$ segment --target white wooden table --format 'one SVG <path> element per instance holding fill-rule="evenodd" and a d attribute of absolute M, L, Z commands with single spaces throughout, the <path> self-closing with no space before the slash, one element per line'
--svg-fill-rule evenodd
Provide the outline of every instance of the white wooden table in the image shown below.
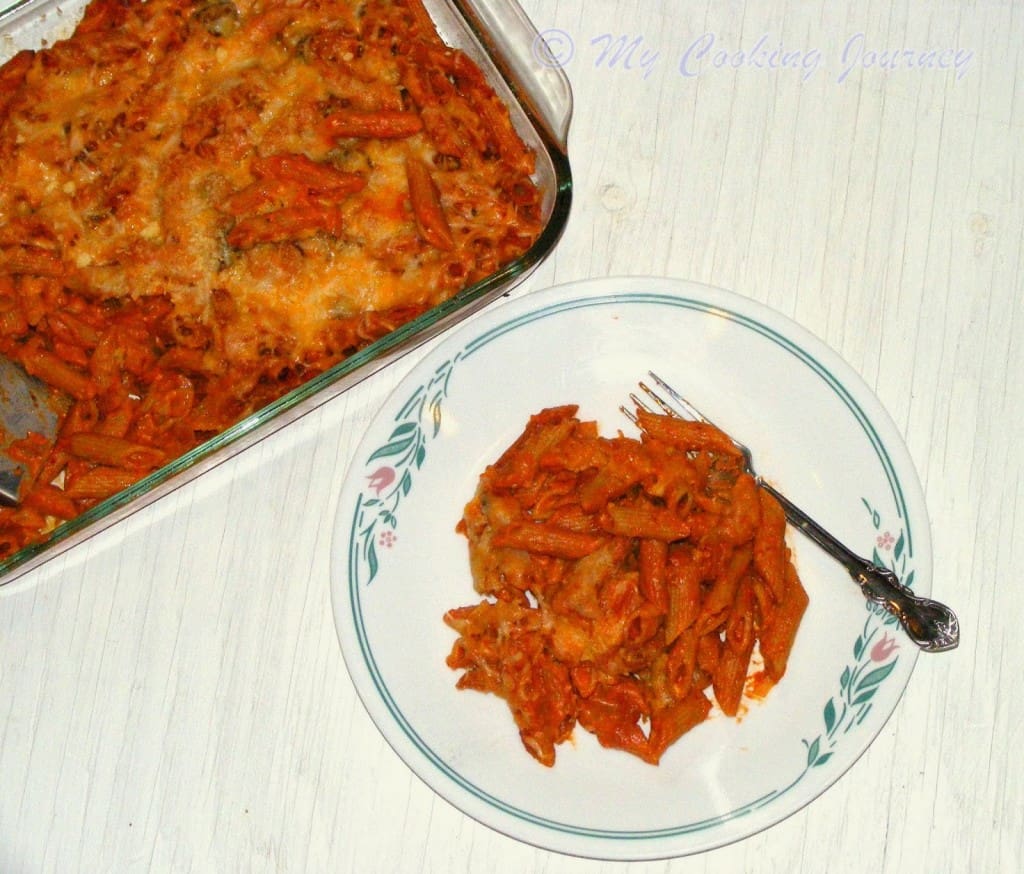
<path fill-rule="evenodd" d="M 524 7 L 561 55 L 576 96 L 570 147 L 575 179 L 574 213 L 557 252 L 516 295 L 554 283 L 613 274 L 660 274 L 726 287 L 778 309 L 834 347 L 879 395 L 905 438 L 925 488 L 933 528 L 935 596 L 958 608 L 964 641 L 955 653 L 921 657 L 904 698 L 866 755 L 821 798 L 776 827 L 718 851 L 659 863 L 597 863 L 550 853 L 513 841 L 462 815 L 412 775 L 378 734 L 355 694 L 340 653 L 331 614 L 329 567 L 335 504 L 354 446 L 391 388 L 423 353 L 423 349 L 180 490 L 0 591 L 0 872 L 392 872 L 849 871 L 1012 872 L 1024 867 L 1024 709 L 1020 671 L 1024 658 L 1024 477 L 1020 460 L 1024 434 L 1024 90 L 1024 18 L 1015 2 L 638 2 L 623 0 L 525 0 Z"/>

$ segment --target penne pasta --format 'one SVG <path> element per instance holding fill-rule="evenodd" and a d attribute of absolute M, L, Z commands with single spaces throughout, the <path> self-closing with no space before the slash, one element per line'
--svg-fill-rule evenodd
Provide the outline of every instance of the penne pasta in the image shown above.
<path fill-rule="evenodd" d="M 122 468 L 104 467 L 92 467 L 82 471 L 71 479 L 63 490 L 66 497 L 74 502 L 89 501 L 98 501 L 111 496 L 127 488 L 139 479 L 137 474 Z"/>
<path fill-rule="evenodd" d="M 784 596 L 787 584 L 786 576 L 789 559 L 789 552 L 785 545 L 784 534 L 786 523 L 785 513 L 778 501 L 770 494 L 763 490 L 759 490 L 759 499 L 761 510 L 761 520 L 754 537 L 754 561 L 761 578 L 770 590 L 775 601 L 781 601 Z"/>
<path fill-rule="evenodd" d="M 643 414 L 641 440 L 599 437 L 595 423 L 579 421 L 575 405 L 545 409 L 530 418 L 523 432 L 484 473 L 456 529 L 468 539 L 473 586 L 486 600 L 449 611 L 444 620 L 457 634 L 447 665 L 462 672 L 456 686 L 497 695 L 508 703 L 525 749 L 546 767 L 555 764 L 556 747 L 571 735 L 574 724 L 594 735 L 600 743 L 656 765 L 678 740 L 705 720 L 715 707 L 730 718 L 741 715 L 746 691 L 755 686 L 760 697 L 783 677 L 806 604 L 806 594 L 791 564 L 775 503 L 762 495 L 727 437 L 709 427 L 682 428 L 665 417 Z M 755 671 L 758 648 L 766 667 Z"/>
<path fill-rule="evenodd" d="M 761 652 L 764 657 L 766 674 L 774 682 L 778 682 L 785 673 L 789 657 L 800 623 L 809 602 L 808 596 L 791 565 L 786 572 L 787 586 L 784 598 L 776 606 L 771 616 L 760 633 Z"/>
<path fill-rule="evenodd" d="M 711 700 L 699 690 L 694 690 L 653 714 L 649 734 L 642 758 L 652 764 L 657 764 L 665 751 L 681 737 L 707 719 L 712 707 Z"/>
<path fill-rule="evenodd" d="M 579 559 L 594 552 L 604 541 L 603 537 L 578 532 L 568 529 L 542 523 L 512 523 L 494 533 L 492 540 L 492 546 L 511 548 L 565 559 Z"/>
<path fill-rule="evenodd" d="M 334 237 L 340 236 L 343 225 L 343 215 L 337 208 L 312 206 L 291 206 L 241 219 L 227 235 L 226 240 L 230 245 L 240 249 L 246 249 L 262 243 L 277 243 L 286 241 L 307 239 L 322 232 Z"/>
<path fill-rule="evenodd" d="M 336 138 L 404 139 L 418 133 L 423 129 L 423 122 L 418 114 L 404 111 L 384 110 L 367 110 L 345 109 L 332 114 L 323 121 L 324 131 L 330 136 Z"/>
<path fill-rule="evenodd" d="M 668 599 L 665 622 L 666 644 L 672 644 L 679 634 L 695 625 L 700 612 L 703 594 L 700 566 L 688 550 L 674 549 L 666 568 L 666 584 Z"/>
<path fill-rule="evenodd" d="M 640 590 L 646 599 L 664 612 L 668 610 L 669 600 L 667 573 L 668 546 L 666 541 L 660 539 L 642 538 L 638 548 L 639 582 Z"/>
<path fill-rule="evenodd" d="M 637 417 L 641 428 L 645 434 L 685 452 L 709 451 L 722 456 L 737 458 L 741 455 L 728 436 L 713 426 L 707 423 L 654 414 L 644 410 L 638 410 Z"/>
<path fill-rule="evenodd" d="M 666 543 L 683 539 L 691 532 L 687 518 L 681 517 L 668 508 L 661 508 L 647 502 L 635 504 L 613 503 L 608 504 L 603 514 L 604 524 L 609 532 L 618 536 L 658 540 Z"/>
<path fill-rule="evenodd" d="M 52 278 L 62 278 L 66 272 L 66 268 L 57 253 L 37 246 L 27 245 L 0 246 L 0 271 L 13 275 L 18 274 Z"/>
<path fill-rule="evenodd" d="M 38 346 L 27 347 L 19 359 L 29 374 L 79 400 L 89 399 L 95 396 L 97 389 L 87 374 L 68 363 L 56 354 Z"/>
<path fill-rule="evenodd" d="M 712 676 L 712 686 L 716 702 L 727 716 L 736 716 L 739 710 L 755 640 L 753 607 L 754 603 L 753 589 L 747 580 L 740 584 L 726 624 L 719 658 Z"/>
<path fill-rule="evenodd" d="M 153 447 L 135 443 L 118 436 L 95 432 L 80 432 L 70 436 L 67 443 L 72 454 L 79 458 L 102 465 L 136 471 L 152 470 L 160 465 L 165 459 L 164 452 Z"/>
<path fill-rule="evenodd" d="M 47 483 L 44 483 L 29 491 L 23 505 L 44 515 L 66 520 L 74 518 L 78 512 L 74 501 L 61 489 Z"/>
<path fill-rule="evenodd" d="M 438 192 L 429 170 L 423 162 L 415 158 L 410 158 L 405 161 L 411 208 L 421 235 L 428 242 L 437 249 L 448 251 L 454 247 L 451 230 L 443 210 Z"/>

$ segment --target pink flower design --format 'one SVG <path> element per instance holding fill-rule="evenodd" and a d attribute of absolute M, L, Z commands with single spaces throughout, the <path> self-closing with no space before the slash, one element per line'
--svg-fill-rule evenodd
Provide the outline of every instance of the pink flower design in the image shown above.
<path fill-rule="evenodd" d="M 396 473 L 392 467 L 385 466 L 378 469 L 367 477 L 371 488 L 373 488 L 378 496 L 389 485 L 395 480 Z"/>
<path fill-rule="evenodd" d="M 397 540 L 397 537 L 393 531 L 389 529 L 382 530 L 379 535 L 378 541 L 381 547 L 389 549 L 394 545 Z"/>
<path fill-rule="evenodd" d="M 892 548 L 896 540 L 890 532 L 887 531 L 882 534 L 877 537 L 877 544 L 879 548 L 886 551 Z"/>
<path fill-rule="evenodd" d="M 895 638 L 890 638 L 887 631 L 883 636 L 872 648 L 870 652 L 870 657 L 873 662 L 881 662 L 887 660 L 899 646 L 896 642 Z"/>

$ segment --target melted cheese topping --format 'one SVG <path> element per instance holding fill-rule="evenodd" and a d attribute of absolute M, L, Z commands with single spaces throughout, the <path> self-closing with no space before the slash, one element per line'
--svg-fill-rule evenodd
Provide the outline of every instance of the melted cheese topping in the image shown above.
<path fill-rule="evenodd" d="M 96 0 L 73 37 L 33 56 L 22 79 L 0 91 L 0 195 L 0 244 L 32 244 L 59 255 L 68 289 L 101 299 L 169 298 L 180 320 L 215 326 L 216 355 L 231 362 L 257 361 L 271 346 L 276 355 L 309 362 L 334 351 L 337 323 L 360 314 L 435 304 L 524 251 L 539 232 L 539 200 L 529 176 L 533 166 L 503 110 L 497 115 L 504 130 L 493 131 L 495 97 L 461 55 L 443 45 L 416 0 L 231 0 L 125 2 Z M 293 237 L 233 247 L 228 235 L 245 218 L 225 208 L 230 197 L 262 181 L 254 160 L 296 154 L 339 172 L 358 175 L 366 186 L 329 203 L 340 215 L 340 227 L 304 229 Z M 413 159 L 428 165 L 454 244 L 448 251 L 427 243 L 410 200 L 405 164 Z M 324 123 L 332 114 L 351 110 L 420 113 L 424 128 L 403 138 L 337 137 Z M 266 215 L 291 204 L 287 193 L 260 205 L 251 215 Z"/>

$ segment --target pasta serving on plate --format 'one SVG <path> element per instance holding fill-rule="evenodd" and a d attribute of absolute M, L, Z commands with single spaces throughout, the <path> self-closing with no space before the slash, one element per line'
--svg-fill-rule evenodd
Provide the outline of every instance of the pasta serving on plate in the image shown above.
<path fill-rule="evenodd" d="M 522 435 L 485 471 L 457 529 L 467 537 L 473 585 L 483 600 L 447 611 L 444 621 L 459 634 L 446 663 L 461 672 L 457 687 L 492 693 L 507 701 L 525 747 L 542 765 L 554 765 L 557 745 L 568 739 L 577 725 L 594 734 L 603 746 L 627 751 L 654 765 L 677 739 L 709 717 L 714 705 L 728 716 L 740 715 L 745 695 L 762 697 L 781 680 L 808 600 L 785 543 L 786 516 L 774 498 L 757 486 L 728 437 L 713 427 L 638 410 L 641 439 L 599 436 L 596 423 L 579 420 L 576 405 L 546 409 L 531 417 Z"/>

